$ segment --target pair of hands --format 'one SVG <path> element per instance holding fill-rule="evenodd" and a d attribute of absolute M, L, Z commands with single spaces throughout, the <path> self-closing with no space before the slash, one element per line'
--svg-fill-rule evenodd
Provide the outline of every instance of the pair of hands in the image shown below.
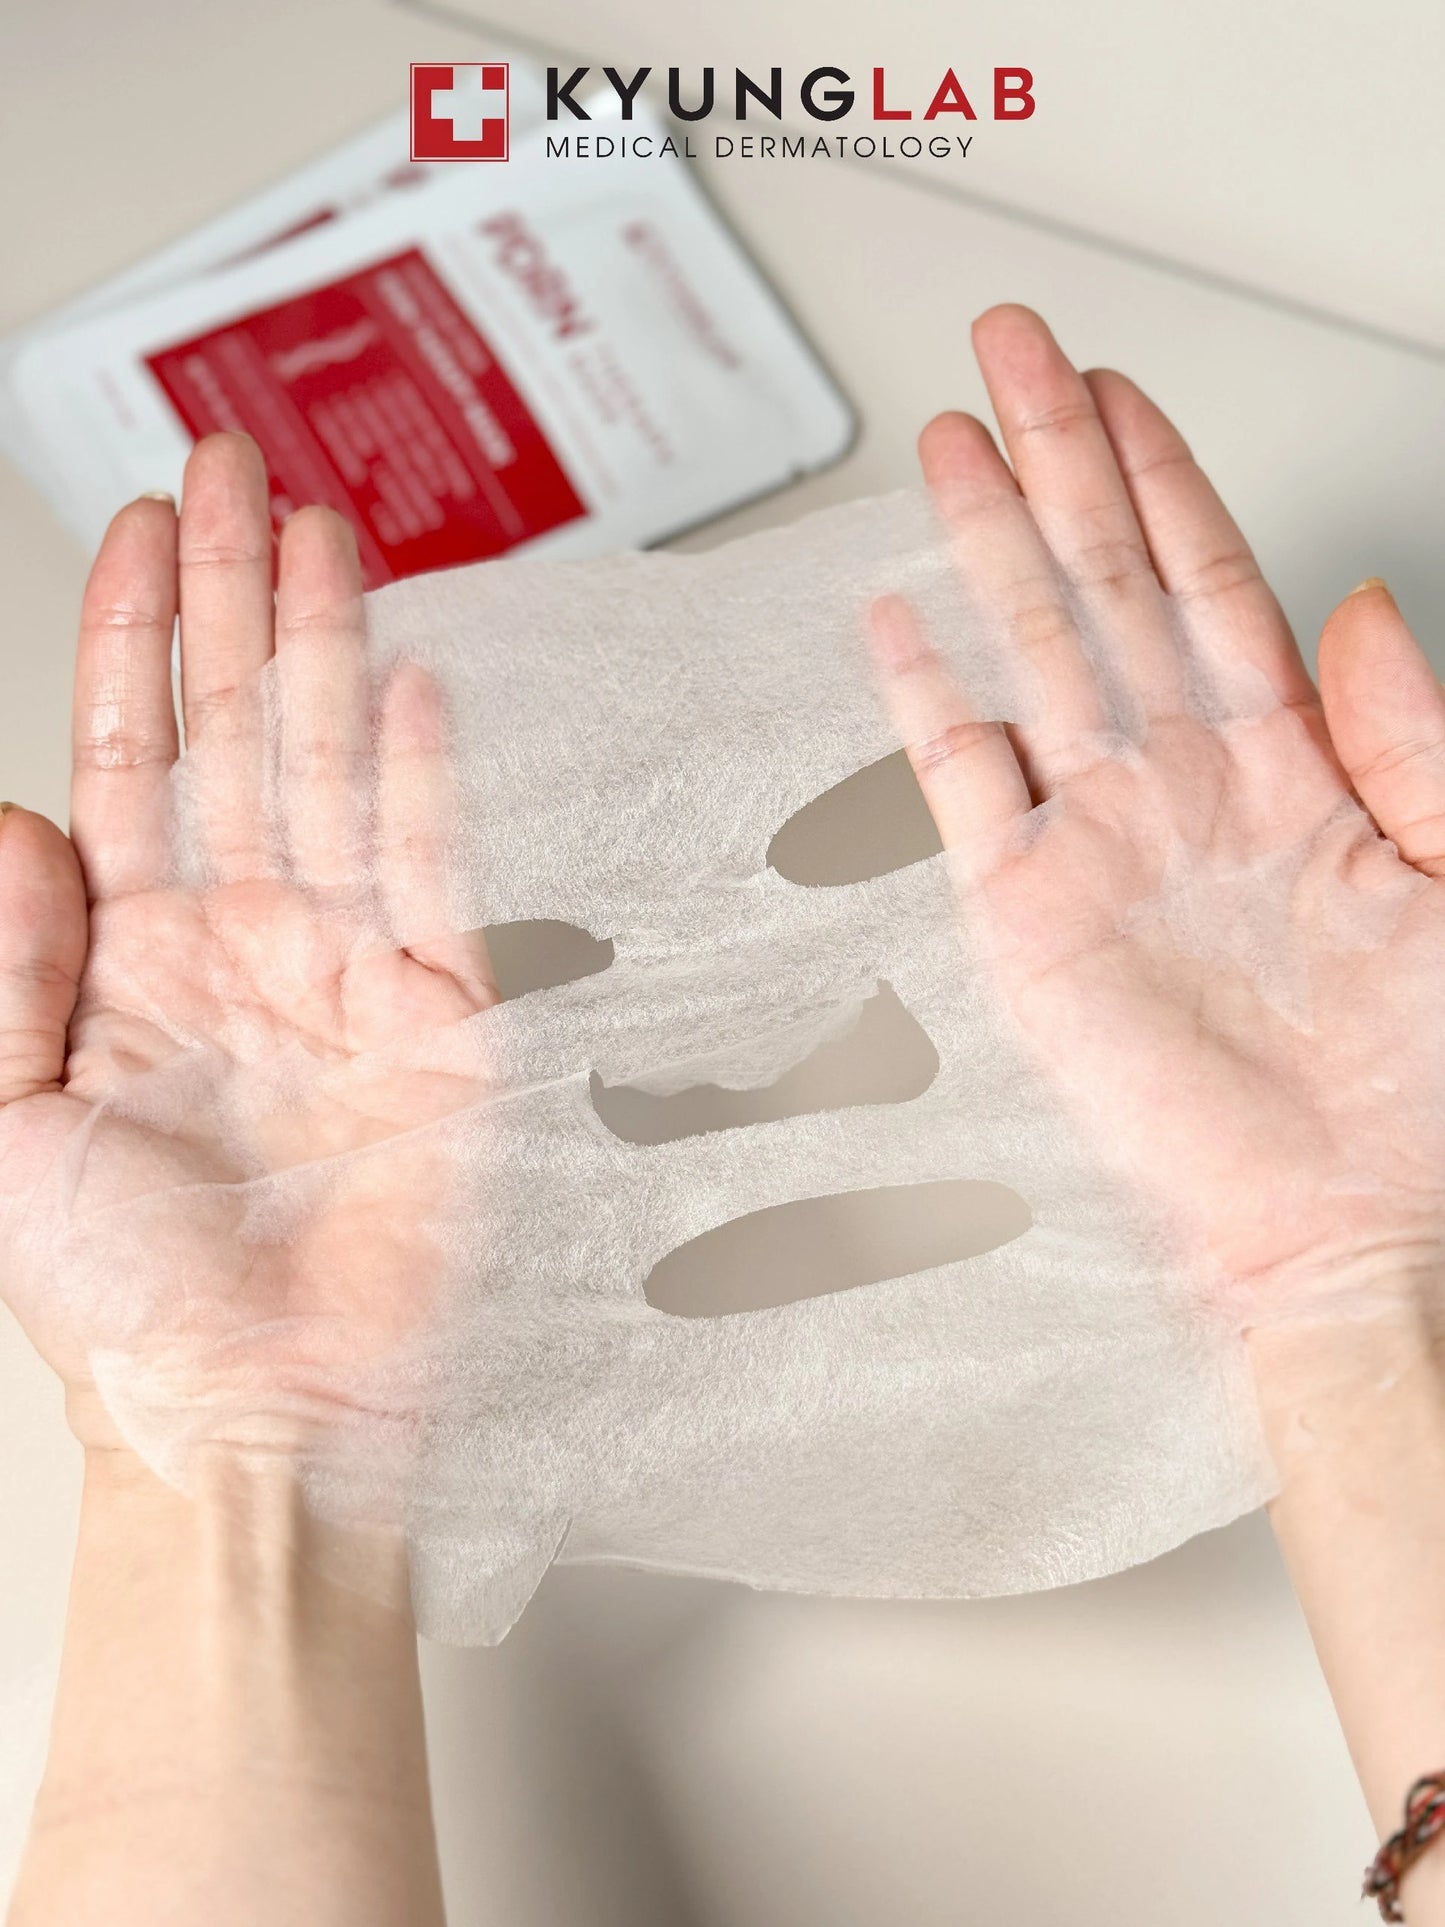
<path fill-rule="evenodd" d="M 1049 1072 L 1111 1154 L 1164 1203 L 1182 1245 L 1240 1298 L 1244 1321 L 1293 1302 L 1302 1280 L 1427 1275 L 1445 1239 L 1445 1038 L 1437 989 L 1445 932 L 1445 697 L 1383 586 L 1350 595 L 1325 627 L 1318 695 L 1246 544 L 1174 428 L 1123 376 L 1076 373 L 1037 316 L 1001 307 L 978 322 L 974 340 L 1009 460 L 977 420 L 946 414 L 924 431 L 922 465 L 974 589 L 1024 653 L 1042 698 L 1032 727 L 977 720 L 903 606 L 880 605 L 872 625 L 881 686 L 947 847 L 988 854 L 972 885 L 995 936 L 1002 988 Z M 286 1168 L 393 1135 L 446 1102 L 405 1074 L 345 1076 L 404 1038 L 481 1010 L 497 996 L 481 949 L 457 936 L 397 951 L 393 928 L 447 930 L 441 858 L 449 809 L 443 712 L 435 688 L 408 666 L 374 693 L 364 664 L 360 575 L 349 529 L 326 509 L 300 511 L 273 550 L 260 454 L 243 437 L 213 436 L 193 452 L 178 516 L 169 499 L 135 501 L 112 522 L 85 591 L 76 676 L 72 834 L 13 807 L 0 824 L 0 1289 L 69 1390 L 73 1425 L 87 1446 L 116 1442 L 88 1374 L 98 1315 L 87 1299 L 52 1289 L 55 1224 L 33 1204 L 78 1146 L 86 1208 L 159 1197 L 183 1185 L 230 1185 L 258 1174 L 200 1114 L 171 1131 L 119 1116 L 110 1105 L 122 1081 L 196 1046 L 241 1069 L 291 1049 L 334 1065 L 327 1102 L 293 1117 L 265 1156 Z M 194 1303 L 217 1308 L 248 1398 L 296 1388 L 405 1334 L 427 1300 L 416 1279 L 429 1177 L 403 1155 L 381 1192 L 339 1193 L 301 1241 L 245 1258 L 224 1215 L 183 1231 Z M 1207 962 L 1134 910 L 1155 902 L 1181 843 L 1207 875 L 1248 878 L 1301 835 L 1315 840 L 1276 923 L 1309 987 L 1309 1025 L 1292 1024 L 1228 956 Z M 178 882 L 170 841 L 170 771 L 179 751 L 169 653 L 180 613 L 183 714 L 206 879 Z M 1269 692 L 1248 730 L 1217 729 L 1188 711 L 1181 617 L 1190 653 Z M 1083 610 L 1148 728 L 1131 757 L 1100 754 L 1102 699 L 1073 611 Z M 273 656 L 287 696 L 279 783 L 269 784 L 254 677 Z M 1390 909 L 1387 936 L 1365 947 L 1337 944 L 1341 894 Z M 1031 836 L 1010 834 L 1045 800 Z"/>

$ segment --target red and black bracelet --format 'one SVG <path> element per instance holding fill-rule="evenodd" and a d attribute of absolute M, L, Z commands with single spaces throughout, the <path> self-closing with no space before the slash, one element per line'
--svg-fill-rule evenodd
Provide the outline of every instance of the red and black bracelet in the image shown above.
<path fill-rule="evenodd" d="M 1436 1837 L 1445 1832 L 1445 1771 L 1425 1775 L 1418 1779 L 1407 1796 L 1403 1827 L 1385 1842 L 1365 1875 L 1362 1896 L 1376 1899 L 1383 1920 L 1398 1923 L 1406 1919 L 1399 1906 L 1399 1889 L 1403 1878 Z"/>

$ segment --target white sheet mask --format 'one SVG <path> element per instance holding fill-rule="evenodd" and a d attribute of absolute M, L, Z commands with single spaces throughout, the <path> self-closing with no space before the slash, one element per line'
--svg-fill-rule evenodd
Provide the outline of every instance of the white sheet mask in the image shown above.
<path fill-rule="evenodd" d="M 367 598 L 377 682 L 397 659 L 425 665 L 447 693 L 457 796 L 448 864 L 454 930 L 554 919 L 598 939 L 591 973 L 352 1057 L 272 1043 L 253 1019 L 230 1013 L 223 1052 L 199 1046 L 182 1010 L 155 1012 L 182 1050 L 163 1068 L 122 1084 L 100 1126 L 73 1137 L 43 1202 L 59 1221 L 47 1289 L 86 1301 L 87 1343 L 104 1397 L 129 1438 L 180 1483 L 194 1438 L 329 1414 L 307 1466 L 315 1505 L 354 1524 L 406 1521 L 422 1630 L 459 1641 L 500 1637 L 554 1558 L 626 1562 L 835 1594 L 962 1596 L 1054 1586 L 1125 1567 L 1254 1506 L 1270 1488 L 1236 1315 L 1206 1293 L 1127 1171 L 1088 1146 L 1089 1105 L 1058 1095 L 1002 1001 L 967 906 L 979 851 L 832 886 L 791 881 L 767 860 L 781 826 L 845 778 L 895 751 L 863 643 L 863 608 L 879 589 L 903 589 L 984 715 L 1028 717 L 1018 652 L 967 607 L 921 496 L 852 504 L 694 558 L 646 554 L 578 564 L 504 562 L 408 581 Z M 682 1243 L 745 1215 L 831 1194 L 965 1179 L 1008 1187 L 1027 1202 L 1028 1228 L 994 1250 L 849 1289 L 722 1316 L 688 1316 L 647 1302 L 648 1275 Z M 1411 873 L 1367 892 L 1337 882 L 1370 826 L 1323 789 L 1287 799 L 1270 861 L 1200 864 L 1185 830 L 1158 852 L 1163 887 L 1128 911 L 1130 927 L 1244 973 L 1292 1033 L 1309 1034 L 1311 981 L 1275 911 L 1307 871 L 1346 958 L 1379 943 L 1414 900 Z M 646 1143 L 608 1127 L 597 1093 L 764 1086 L 855 1026 L 880 996 L 897 1000 L 937 1054 L 937 1071 L 918 1093 Z M 93 1192 L 87 1162 L 100 1130 L 221 1113 L 229 1120 L 226 1168 L 178 1195 L 164 1174 L 127 1201 Z M 189 1255 L 220 1228 L 250 1280 L 290 1263 L 314 1283 L 339 1263 L 364 1274 L 243 1327 L 224 1291 L 199 1296 Z M 1259 729 L 1271 706 L 1257 676 L 1206 686 L 1195 664 L 1195 693 L 1225 734 Z M 354 950 L 435 937 L 434 928 L 381 931 L 365 887 L 328 907 Z M 334 1106 L 337 1150 L 291 1161 L 287 1131 Z M 1131 717 L 1119 704 L 1095 751 L 1129 764 Z M 285 740 L 284 689 L 267 681 L 272 743 Z M 415 1222 L 402 1249 L 391 1238 L 398 1191 Z M 385 1281 L 400 1266 L 410 1285 L 400 1314 Z M 1369 1186 L 1367 1160 L 1346 1158 L 1340 1179 Z M 386 1118 L 353 1128 L 382 1089 Z M 334 1226 L 362 1225 L 361 1259 Z M 1049 803 L 1017 835 L 1043 834 Z"/>

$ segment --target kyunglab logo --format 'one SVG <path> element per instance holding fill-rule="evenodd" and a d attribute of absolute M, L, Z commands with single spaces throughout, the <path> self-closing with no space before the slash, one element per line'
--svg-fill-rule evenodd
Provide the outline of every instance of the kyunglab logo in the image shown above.
<path fill-rule="evenodd" d="M 631 123 L 638 94 L 655 70 L 642 66 L 628 75 L 609 65 L 597 71 L 585 66 L 546 69 L 546 154 L 552 159 L 603 159 L 628 153 L 697 156 L 692 127 L 714 118 L 731 120 L 739 132 L 711 135 L 711 150 L 718 159 L 798 158 L 833 155 L 861 158 L 968 158 L 973 142 L 971 123 L 1027 121 L 1036 111 L 1034 75 L 1024 66 L 997 66 L 963 78 L 951 66 L 914 101 L 893 94 L 885 67 L 874 67 L 862 80 L 835 66 L 821 65 L 786 84 L 782 67 L 751 75 L 738 67 L 725 76 L 709 65 L 687 75 L 675 67 L 666 70 L 667 116 L 686 131 L 657 138 L 649 134 L 580 131 L 593 118 L 589 103 L 609 89 L 616 100 L 607 120 Z M 508 156 L 508 63 L 460 63 L 411 66 L 412 160 L 505 160 Z M 855 117 L 874 131 L 823 131 Z M 815 125 L 811 133 L 785 124 L 794 114 Z M 777 130 L 753 132 L 771 121 Z"/>
<path fill-rule="evenodd" d="M 411 160 L 416 161 L 506 161 L 509 153 L 509 63 L 411 64 Z"/>
<path fill-rule="evenodd" d="M 811 121 L 836 122 L 849 116 L 859 104 L 859 88 L 847 70 L 825 65 L 810 69 L 789 89 L 781 67 L 771 67 L 764 78 L 736 69 L 722 81 L 711 65 L 688 77 L 676 66 L 666 70 L 668 113 L 675 120 L 691 123 L 729 114 L 737 123 L 766 116 L 779 122 L 792 102 Z M 967 90 L 954 68 L 948 68 L 927 95 L 916 103 L 890 102 L 886 68 L 871 69 L 871 119 L 875 122 L 909 122 L 917 117 L 924 126 L 955 116 L 971 122 L 987 116 L 996 121 L 1028 119 L 1035 111 L 1033 74 L 1023 67 L 996 67 Z M 547 121 L 554 122 L 568 116 L 584 122 L 592 117 L 576 97 L 578 90 L 598 86 L 589 67 L 579 65 L 564 79 L 560 68 L 547 69 Z M 641 66 L 629 77 L 609 65 L 600 71 L 620 104 L 621 119 L 631 119 L 634 99 L 655 70 Z"/>

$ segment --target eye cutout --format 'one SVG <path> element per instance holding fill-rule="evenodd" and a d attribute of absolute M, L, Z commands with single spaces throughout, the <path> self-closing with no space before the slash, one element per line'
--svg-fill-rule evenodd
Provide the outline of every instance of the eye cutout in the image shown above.
<path fill-rule="evenodd" d="M 727 1221 L 674 1248 L 654 1266 L 643 1287 L 648 1304 L 671 1315 L 693 1318 L 717 1317 L 770 1308 L 896 1279 L 991 1251 L 1022 1235 L 1033 1221 L 1027 1204 L 1012 1188 L 992 1180 L 951 1179 L 873 1188 L 790 1201 Z"/>
<path fill-rule="evenodd" d="M 767 864 L 790 882 L 810 887 L 836 886 L 868 881 L 940 854 L 942 844 L 905 752 L 900 749 L 852 773 L 794 812 L 775 833 L 767 849 Z"/>
<path fill-rule="evenodd" d="M 485 926 L 480 933 L 485 942 L 494 980 L 504 1002 L 538 990 L 558 987 L 604 971 L 614 962 L 615 950 L 612 939 L 598 938 L 579 926 L 556 919 L 525 919 Z"/>
<path fill-rule="evenodd" d="M 877 991 L 863 1003 L 856 1022 L 841 1036 L 828 1039 L 770 1083 L 738 1090 L 703 1082 L 673 1093 L 656 1094 L 626 1083 L 608 1086 L 594 1071 L 589 1092 L 597 1118 L 612 1135 L 630 1144 L 653 1145 L 731 1128 L 868 1105 L 907 1102 L 925 1092 L 938 1072 L 939 1058 L 931 1040 L 888 983 L 880 981 Z"/>

